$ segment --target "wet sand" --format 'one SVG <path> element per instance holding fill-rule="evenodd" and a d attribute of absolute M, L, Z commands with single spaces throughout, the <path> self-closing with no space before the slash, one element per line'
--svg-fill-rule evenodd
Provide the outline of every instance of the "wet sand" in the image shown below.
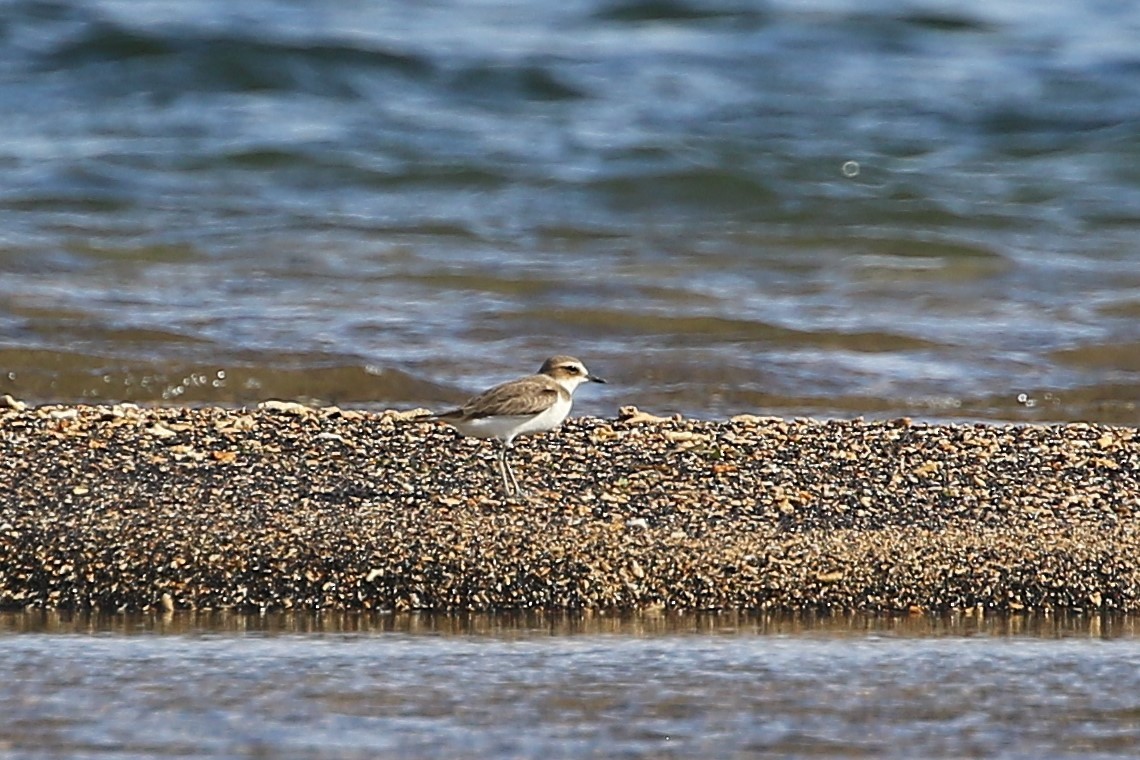
<path fill-rule="evenodd" d="M 627 408 L 615 419 L 577 418 L 554 433 L 518 441 L 510 459 L 531 499 L 506 501 L 493 468 L 495 444 L 462 438 L 445 426 L 398 412 L 375 413 L 274 403 L 251 409 L 50 406 L 31 409 L 11 400 L 0 403 L 0 606 L 100 610 L 383 610 L 672 609 L 887 611 L 1140 611 L 1140 438 L 1132 428 L 1079 424 L 1052 426 L 928 425 L 899 420 L 889 422 L 789 420 L 744 416 L 713 422 L 655 418 Z"/>

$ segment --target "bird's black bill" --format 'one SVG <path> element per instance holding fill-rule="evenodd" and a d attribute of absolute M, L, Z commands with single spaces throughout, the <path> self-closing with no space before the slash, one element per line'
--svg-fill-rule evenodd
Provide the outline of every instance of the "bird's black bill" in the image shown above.
<path fill-rule="evenodd" d="M 596 376 L 590 375 L 587 379 L 592 382 L 605 384 L 608 382 L 604 379 Z"/>

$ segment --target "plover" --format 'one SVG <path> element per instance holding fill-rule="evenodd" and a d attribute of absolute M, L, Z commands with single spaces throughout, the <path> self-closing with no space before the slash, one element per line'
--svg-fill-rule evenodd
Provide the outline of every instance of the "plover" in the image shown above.
<path fill-rule="evenodd" d="M 494 438 L 502 442 L 496 464 L 507 496 L 520 495 L 522 491 L 506 459 L 508 450 L 516 436 L 552 430 L 564 422 L 571 409 L 573 392 L 585 381 L 605 383 L 604 379 L 589 374 L 582 362 L 572 356 L 556 355 L 546 360 L 536 374 L 500 384 L 468 400 L 462 407 L 438 414 L 434 417 L 449 424 L 466 436 L 481 438 Z"/>

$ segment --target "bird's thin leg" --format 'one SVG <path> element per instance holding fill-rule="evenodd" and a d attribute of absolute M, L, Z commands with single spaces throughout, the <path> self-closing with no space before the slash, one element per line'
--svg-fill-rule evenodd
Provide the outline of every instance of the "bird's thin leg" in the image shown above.
<path fill-rule="evenodd" d="M 507 496 L 513 496 L 519 492 L 518 484 L 508 464 L 506 457 L 509 446 L 509 442 L 503 442 L 499 452 L 498 463 L 499 471 L 503 481 L 504 490 Z"/>
<path fill-rule="evenodd" d="M 504 460 L 507 473 L 511 481 L 513 491 L 515 495 L 523 495 L 523 489 L 519 484 L 513 471 L 508 462 Z"/>
<path fill-rule="evenodd" d="M 506 457 L 511 445 L 511 441 L 504 442 L 503 453 L 503 465 L 504 471 L 510 482 L 509 494 L 517 496 L 526 496 L 526 493 L 519 483 Z"/>

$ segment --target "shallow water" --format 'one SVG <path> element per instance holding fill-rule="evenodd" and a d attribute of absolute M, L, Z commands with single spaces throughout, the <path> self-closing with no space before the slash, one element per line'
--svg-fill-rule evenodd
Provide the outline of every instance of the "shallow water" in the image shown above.
<path fill-rule="evenodd" d="M 909 414 L 926 418 L 1085 419 L 1138 423 L 1140 356 L 1140 5 L 1082 0 L 1042 7 L 1017 0 L 907 3 L 824 0 L 630 2 L 369 4 L 290 1 L 3 0 L 0 43 L 0 392 L 35 401 L 93 399 L 180 403 L 247 403 L 275 395 L 399 407 L 453 401 L 488 383 L 532 370 L 552 351 L 574 352 L 613 384 L 581 395 L 580 411 L 603 416 L 630 402 L 658 413 Z"/>
<path fill-rule="evenodd" d="M 745 616 L 576 617 L 570 616 L 251 617 L 222 615 L 98 618 L 7 613 L 0 619 L 0 756 L 25 757 L 578 757 L 1133 757 L 1140 748 L 1140 641 L 1135 620 L 1110 618 L 780 618 Z"/>

